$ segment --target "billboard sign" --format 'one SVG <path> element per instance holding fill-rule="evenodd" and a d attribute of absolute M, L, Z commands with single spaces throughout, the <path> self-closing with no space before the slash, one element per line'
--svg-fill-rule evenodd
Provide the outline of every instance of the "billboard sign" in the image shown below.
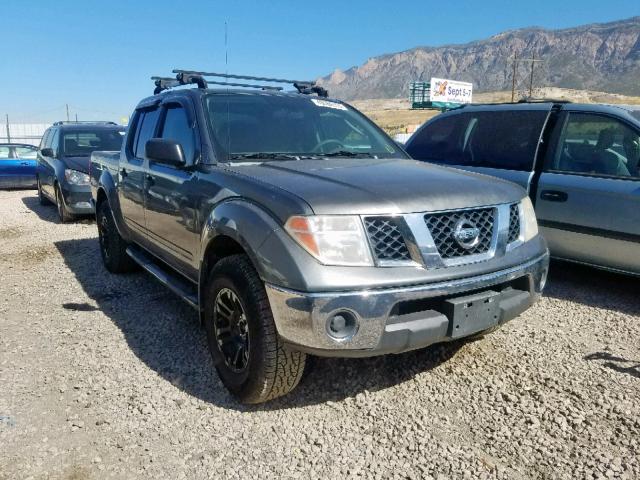
<path fill-rule="evenodd" d="M 470 83 L 438 78 L 431 78 L 430 87 L 430 101 L 451 104 L 464 104 L 472 102 L 472 95 L 473 85 Z"/>

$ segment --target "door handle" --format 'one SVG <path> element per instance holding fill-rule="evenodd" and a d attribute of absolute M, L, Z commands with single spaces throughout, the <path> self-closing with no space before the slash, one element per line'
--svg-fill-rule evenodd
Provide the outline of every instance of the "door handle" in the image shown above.
<path fill-rule="evenodd" d="M 21 162 L 20 165 L 23 166 L 29 166 L 29 162 L 24 161 L 26 162 Z"/>
<path fill-rule="evenodd" d="M 122 177 L 126 177 L 128 174 L 126 169 L 124 168 L 122 168 L 120 172 Z"/>
<path fill-rule="evenodd" d="M 541 193 L 541 199 L 549 201 L 560 202 L 566 202 L 568 199 L 568 195 L 566 192 L 551 190 L 543 190 Z"/>

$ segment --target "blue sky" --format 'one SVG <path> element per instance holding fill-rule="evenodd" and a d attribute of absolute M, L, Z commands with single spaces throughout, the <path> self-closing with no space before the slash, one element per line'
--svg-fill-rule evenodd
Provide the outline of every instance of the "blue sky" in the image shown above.
<path fill-rule="evenodd" d="M 224 26 L 228 22 L 228 72 L 311 79 L 329 73 L 337 67 L 344 69 L 363 63 L 370 57 L 423 45 L 435 46 L 476 40 L 507 30 L 530 26 L 561 28 L 595 22 L 605 22 L 640 15 L 640 0 L 539 0 L 532 2 L 498 0 L 402 1 L 323 0 L 312 2 L 281 0 L 264 1 L 206 0 L 197 1 L 69 0 L 3 0 L 2 5 L 2 41 L 0 45 L 0 114 L 8 113 L 12 122 L 48 122 L 65 117 L 64 104 L 69 104 L 72 118 L 118 120 L 129 115 L 138 100 L 152 92 L 151 75 L 167 75 L 173 67 L 225 71 Z"/>

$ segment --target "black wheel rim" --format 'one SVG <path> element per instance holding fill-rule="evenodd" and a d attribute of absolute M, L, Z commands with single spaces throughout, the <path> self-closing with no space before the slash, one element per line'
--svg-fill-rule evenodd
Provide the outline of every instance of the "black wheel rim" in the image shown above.
<path fill-rule="evenodd" d="M 109 250 L 108 225 L 108 221 L 106 215 L 102 214 L 100 220 L 98 224 L 99 241 L 100 245 L 102 254 L 105 260 L 109 260 Z"/>
<path fill-rule="evenodd" d="M 219 351 L 220 351 L 228 368 L 235 372 L 242 372 L 247 368 L 249 361 L 249 330 L 246 315 L 238 296 L 231 290 L 227 288 L 223 288 L 218 292 L 215 302 L 213 323 L 215 335 Z"/>

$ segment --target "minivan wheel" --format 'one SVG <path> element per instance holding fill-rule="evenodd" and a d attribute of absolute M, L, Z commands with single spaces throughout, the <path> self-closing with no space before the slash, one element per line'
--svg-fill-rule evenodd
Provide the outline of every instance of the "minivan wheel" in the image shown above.
<path fill-rule="evenodd" d="M 55 185 L 55 194 L 57 210 L 59 219 L 61 223 L 67 223 L 73 221 L 75 218 L 75 216 L 69 212 L 66 207 L 62 193 L 58 185 Z"/>
<path fill-rule="evenodd" d="M 255 404 L 265 402 L 288 393 L 296 387 L 304 371 L 306 357 L 304 353 L 290 349 L 284 345 L 278 336 L 265 289 L 263 283 L 246 255 L 232 255 L 219 261 L 210 272 L 204 295 L 204 323 L 209 347 L 220 378 L 225 387 L 243 403 Z"/>
<path fill-rule="evenodd" d="M 112 273 L 125 273 L 133 271 L 137 269 L 137 265 L 133 259 L 126 253 L 127 244 L 120 235 L 116 227 L 112 213 L 107 202 L 103 201 L 98 207 L 96 218 L 96 222 L 98 227 L 98 231 L 100 250 L 103 262 L 108 271 Z"/>
<path fill-rule="evenodd" d="M 37 191 L 39 202 L 42 205 L 49 205 L 51 204 L 50 200 L 46 197 L 45 196 L 42 190 L 41 182 L 40 181 L 38 177 L 37 180 Z"/>

